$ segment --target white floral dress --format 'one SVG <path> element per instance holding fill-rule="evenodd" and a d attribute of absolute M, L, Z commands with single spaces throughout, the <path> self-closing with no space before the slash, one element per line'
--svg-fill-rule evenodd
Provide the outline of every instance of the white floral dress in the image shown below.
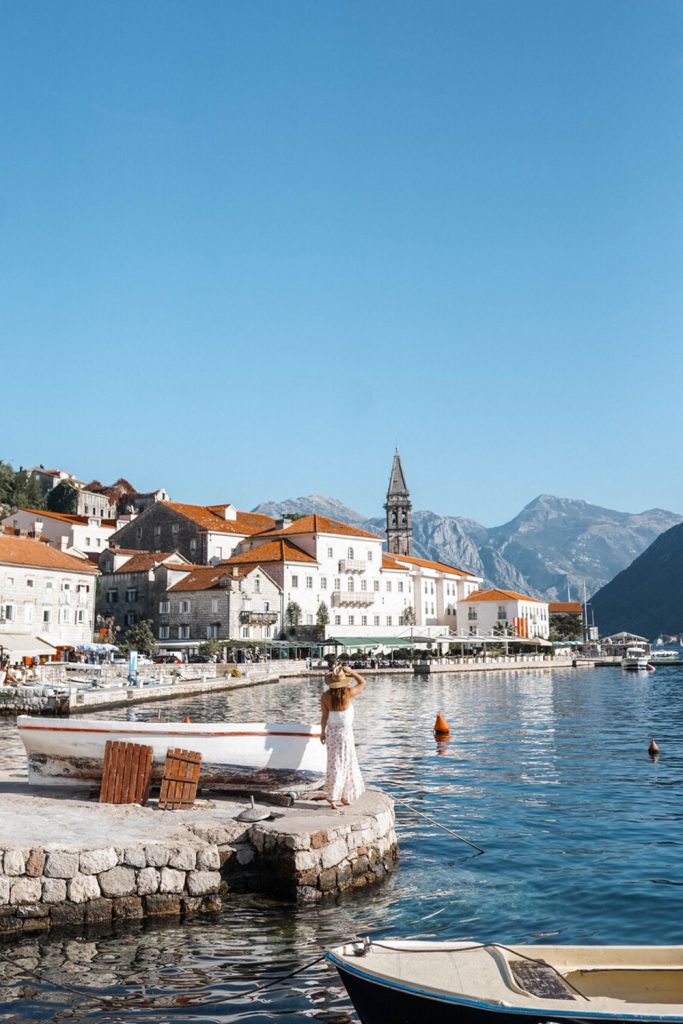
<path fill-rule="evenodd" d="M 326 733 L 327 765 L 325 791 L 329 800 L 352 802 L 361 796 L 365 788 L 356 755 L 353 729 L 354 709 L 352 704 L 344 711 L 329 711 Z"/>

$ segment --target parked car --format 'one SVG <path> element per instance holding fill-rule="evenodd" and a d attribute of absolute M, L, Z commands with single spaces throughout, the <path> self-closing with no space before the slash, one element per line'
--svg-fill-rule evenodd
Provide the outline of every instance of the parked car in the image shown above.
<path fill-rule="evenodd" d="M 153 661 L 156 664 L 182 664 L 183 660 L 181 655 L 176 652 L 164 652 L 154 656 Z"/>
<path fill-rule="evenodd" d="M 189 663 L 210 663 L 214 660 L 210 655 L 194 654 L 190 655 L 188 659 Z"/>

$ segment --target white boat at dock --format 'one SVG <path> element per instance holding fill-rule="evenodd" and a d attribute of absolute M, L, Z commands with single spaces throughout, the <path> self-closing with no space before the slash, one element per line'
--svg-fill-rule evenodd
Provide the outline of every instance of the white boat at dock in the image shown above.
<path fill-rule="evenodd" d="M 384 940 L 368 939 L 330 949 L 326 956 L 339 973 L 363 1024 L 385 1024 L 391 1020 L 403 1024 L 548 1024 L 555 1021 L 569 1024 L 683 1021 L 683 947 L 503 945 L 495 943 Z"/>
<path fill-rule="evenodd" d="M 624 670 L 631 671 L 647 671 L 649 668 L 649 656 L 643 647 L 631 646 L 626 649 L 621 661 L 621 666 Z"/>
<path fill-rule="evenodd" d="M 146 744 L 153 747 L 153 783 L 160 782 L 168 749 L 177 747 L 199 752 L 202 756 L 201 784 L 209 788 L 260 790 L 319 785 L 324 779 L 326 759 L 325 748 L 321 743 L 319 725 L 295 723 L 212 723 L 141 721 L 116 721 L 100 719 L 75 719 L 59 720 L 28 716 L 18 716 L 17 727 L 28 756 L 28 784 L 62 786 L 67 785 L 100 784 L 106 740 Z"/>

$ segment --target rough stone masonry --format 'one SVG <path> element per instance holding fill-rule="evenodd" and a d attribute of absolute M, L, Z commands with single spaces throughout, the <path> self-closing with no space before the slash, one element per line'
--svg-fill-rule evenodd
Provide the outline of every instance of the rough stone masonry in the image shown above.
<path fill-rule="evenodd" d="M 206 801 L 190 811 L 171 812 L 134 805 L 106 805 L 67 796 L 36 796 L 25 787 L 14 786 L 3 795 L 0 816 L 0 938 L 64 925 L 78 928 L 157 916 L 217 911 L 231 890 L 265 892 L 286 900 L 317 901 L 350 889 L 381 881 L 394 867 L 398 856 L 392 800 L 378 790 L 369 790 L 351 807 L 336 811 L 309 801 L 300 801 L 293 807 L 272 809 L 272 819 L 252 824 L 234 820 L 245 805 L 226 800 Z"/>

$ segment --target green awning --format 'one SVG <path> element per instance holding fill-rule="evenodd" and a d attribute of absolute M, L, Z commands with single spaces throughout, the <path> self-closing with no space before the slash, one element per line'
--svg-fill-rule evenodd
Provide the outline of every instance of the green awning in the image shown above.
<path fill-rule="evenodd" d="M 399 637 L 395 636 L 387 637 L 366 637 L 343 637 L 335 638 L 331 637 L 321 642 L 320 646 L 330 646 L 334 645 L 346 648 L 371 648 L 383 646 L 385 647 L 400 648 L 412 647 L 417 643 L 425 643 L 423 639 L 412 640 L 408 637 Z"/>

